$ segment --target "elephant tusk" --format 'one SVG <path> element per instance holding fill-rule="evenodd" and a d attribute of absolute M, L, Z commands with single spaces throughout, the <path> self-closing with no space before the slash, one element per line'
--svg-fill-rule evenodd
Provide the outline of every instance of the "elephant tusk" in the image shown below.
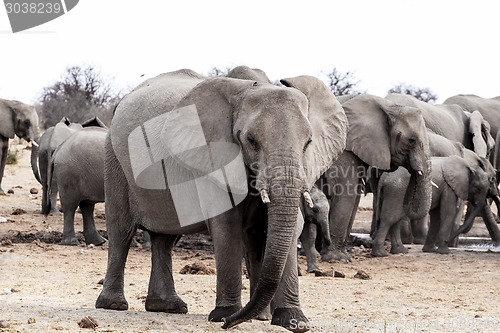
<path fill-rule="evenodd" d="M 423 176 L 423 174 L 421 170 L 418 170 L 417 173 L 419 176 Z"/>
<path fill-rule="evenodd" d="M 261 196 L 261 198 L 264 204 L 266 204 L 270 203 L 270 201 L 267 190 L 266 189 L 262 189 L 260 192 Z"/>
<path fill-rule="evenodd" d="M 314 206 L 314 204 L 311 197 L 309 192 L 307 191 L 306 190 L 303 194 L 304 198 L 306 202 L 309 206 L 311 208 L 315 207 Z"/>
<path fill-rule="evenodd" d="M 439 189 L 439 187 L 435 182 L 431 180 L 431 185 L 435 187 L 437 189 Z"/>
<path fill-rule="evenodd" d="M 34 147 L 39 147 L 39 144 L 37 143 L 33 140 L 32 141 L 32 145 L 36 146 Z"/>

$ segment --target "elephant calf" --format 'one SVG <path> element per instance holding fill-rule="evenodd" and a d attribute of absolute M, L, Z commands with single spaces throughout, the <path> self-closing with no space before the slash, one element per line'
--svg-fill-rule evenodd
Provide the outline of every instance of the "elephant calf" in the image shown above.
<path fill-rule="evenodd" d="M 99 127 L 87 127 L 76 132 L 63 142 L 54 152 L 48 174 L 48 185 L 52 184 L 52 177 L 56 178 L 64 217 L 64 224 L 62 245 L 78 245 L 79 242 L 76 237 L 74 227 L 74 217 L 76 209 L 80 207 L 83 218 L 83 230 L 86 244 L 100 245 L 106 241 L 96 230 L 94 219 L 94 209 L 95 203 L 104 202 L 104 146 L 107 130 Z M 48 204 L 49 212 L 51 203 L 49 199 Z"/>
<path fill-rule="evenodd" d="M 481 212 L 485 217 L 489 215 L 482 210 L 485 210 L 486 197 L 491 192 L 491 178 L 490 174 L 493 169 L 489 161 L 476 155 L 476 163 L 468 162 L 463 158 L 455 155 L 448 157 L 432 157 L 432 180 L 436 184 L 433 188 L 431 208 L 429 213 L 430 217 L 430 224 L 423 251 L 428 252 L 449 253 L 448 242 L 459 234 L 451 236 L 454 226 L 458 224 L 462 215 L 463 210 L 459 209 L 461 200 L 468 200 L 468 208 L 464 226 L 471 224 L 474 218 Z M 391 253 L 407 253 L 401 241 L 400 230 L 401 223 L 406 217 L 403 210 L 404 193 L 411 175 L 405 170 L 401 168 L 394 172 L 384 174 L 380 179 L 378 191 L 377 216 L 377 228 L 375 232 L 372 252 L 372 256 L 388 256 L 383 244 L 389 231 L 391 238 Z M 460 228 L 461 232 L 465 228 Z"/>
<path fill-rule="evenodd" d="M 322 240 L 325 245 L 329 246 L 331 242 L 329 226 L 329 211 L 330 207 L 329 202 L 325 194 L 316 186 L 314 186 L 310 193 L 314 206 L 310 207 L 302 198 L 301 208 L 304 218 L 304 225 L 302 233 L 300 237 L 307 260 L 307 272 L 311 272 L 322 269 L 318 266 L 317 257 L 319 254 L 316 248 L 317 234 L 323 237 L 317 241 Z"/>

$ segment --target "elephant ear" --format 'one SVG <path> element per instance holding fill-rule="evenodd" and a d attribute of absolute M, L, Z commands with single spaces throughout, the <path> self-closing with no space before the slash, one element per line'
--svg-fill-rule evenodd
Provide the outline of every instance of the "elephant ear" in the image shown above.
<path fill-rule="evenodd" d="M 107 129 L 108 127 L 96 116 L 93 117 L 85 121 L 81 124 L 83 128 L 88 127 L 99 127 Z"/>
<path fill-rule="evenodd" d="M 0 99 L 0 135 L 1 135 L 7 138 L 13 139 L 15 134 L 15 129 L 14 125 L 16 121 L 16 113 L 11 105 L 10 101 L 6 100 Z"/>
<path fill-rule="evenodd" d="M 443 159 L 442 170 L 443 176 L 447 184 L 451 187 L 454 192 L 459 198 L 463 200 L 467 200 L 468 196 L 469 178 L 469 174 L 472 170 L 469 165 L 465 159 L 455 155 Z"/>
<path fill-rule="evenodd" d="M 312 188 L 317 179 L 334 163 L 338 156 L 345 149 L 345 145 L 348 126 L 347 119 L 342 107 L 335 97 L 322 81 L 312 76 L 299 76 L 291 78 L 283 79 L 280 82 L 285 86 L 297 89 L 303 93 L 308 99 L 309 103 L 308 115 L 307 116 L 312 128 L 312 141 L 305 153 L 304 167 L 306 175 L 306 182 L 308 189 Z"/>
<path fill-rule="evenodd" d="M 71 123 L 70 119 L 66 116 L 63 116 L 59 122 L 62 123 L 63 123 L 67 126 L 69 126 Z"/>
<path fill-rule="evenodd" d="M 346 150 L 352 151 L 356 155 L 364 162 L 373 167 L 384 170 L 390 170 L 391 166 L 390 140 L 389 133 L 389 119 L 386 112 L 393 104 L 387 100 L 379 97 L 367 94 L 363 94 L 350 99 L 342 104 L 349 123 L 349 128 L 346 145 Z"/>
<path fill-rule="evenodd" d="M 469 121 L 469 132 L 472 134 L 473 138 L 472 138 L 474 150 L 480 157 L 488 157 L 489 153 L 494 146 L 494 140 L 490 133 L 490 127 L 489 123 L 487 123 L 479 112 L 480 111 L 474 111 L 470 114 Z"/>

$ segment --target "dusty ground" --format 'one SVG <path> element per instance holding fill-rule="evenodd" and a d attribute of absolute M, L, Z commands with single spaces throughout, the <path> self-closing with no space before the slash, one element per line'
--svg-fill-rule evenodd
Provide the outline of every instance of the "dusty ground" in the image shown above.
<path fill-rule="evenodd" d="M 210 332 L 223 331 L 218 323 L 208 323 L 206 319 L 215 302 L 215 275 L 182 275 L 178 273 L 185 265 L 200 261 L 208 267 L 215 267 L 210 245 L 204 237 L 189 238 L 174 254 L 174 276 L 178 293 L 189 305 L 189 315 L 177 315 L 145 312 L 144 301 L 147 293 L 150 265 L 150 252 L 139 248 L 132 248 L 126 268 L 125 289 L 130 309 L 124 312 L 95 310 L 94 303 L 102 287 L 99 282 L 105 275 L 107 252 L 105 247 L 68 247 L 55 244 L 62 230 L 62 216 L 43 217 L 40 213 L 41 188 L 34 178 L 29 167 L 29 151 L 24 150 L 25 145 L 16 145 L 21 158 L 18 165 L 7 167 L 3 184 L 4 191 L 12 189 L 15 193 L 0 197 L 0 216 L 8 220 L 0 225 L 0 267 L 0 332 L 83 332 L 92 330 L 80 328 L 76 323 L 86 316 L 91 316 L 98 321 L 96 332 Z M 500 331 L 499 287 L 500 277 L 498 271 L 500 256 L 495 250 L 473 251 L 455 248 L 450 255 L 427 254 L 421 252 L 421 246 L 411 245 L 407 255 L 393 255 L 386 258 L 371 258 L 367 249 L 355 248 L 353 263 L 322 263 L 323 270 L 334 270 L 345 274 L 345 278 L 319 277 L 309 274 L 299 277 L 302 307 L 315 331 L 362 332 L 473 332 Z M 287 332 L 266 322 L 255 321 L 245 323 L 232 330 L 242 332 Z M 369 196 L 363 199 L 355 225 L 356 231 L 366 231 L 371 216 Z M 104 231 L 103 205 L 97 207 L 97 228 Z M 478 220 L 473 231 L 475 235 L 485 236 L 484 225 Z M 243 276 L 243 301 L 248 301 L 249 283 Z M 371 278 L 366 280 L 353 277 L 362 269 Z M 81 231 L 81 216 L 77 215 L 76 231 Z M 305 260 L 301 256 L 299 264 L 305 272 Z M 40 190 L 39 194 L 30 195 L 31 187 Z M 23 209 L 26 213 L 10 215 L 17 209 Z"/>

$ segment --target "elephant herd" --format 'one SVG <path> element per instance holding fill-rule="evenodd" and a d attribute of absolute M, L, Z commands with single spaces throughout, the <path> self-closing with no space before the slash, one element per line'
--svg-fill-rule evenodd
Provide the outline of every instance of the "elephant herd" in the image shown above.
<path fill-rule="evenodd" d="M 322 260 L 351 260 L 346 248 L 361 196 L 370 188 L 373 193 L 372 256 L 386 256 L 385 241 L 390 236 L 392 253 L 406 253 L 402 238 L 425 244 L 422 251 L 448 253 L 459 233 L 469 231 L 476 215 L 482 215 L 494 242 L 500 242 L 500 234 L 488 200 L 498 201 L 496 165 L 499 158 L 500 98 L 486 99 L 471 95 L 453 96 L 440 105 L 427 104 L 407 95 L 391 94 L 384 98 L 367 94 L 335 97 L 321 80 L 310 76 L 299 76 L 280 80 L 281 84 L 272 84 L 263 71 L 239 65 L 224 76 L 207 78 L 187 69 L 163 74 L 145 81 L 118 102 L 109 130 L 96 117 L 83 124 L 72 123 L 66 118 L 39 137 L 36 112 L 22 103 L 0 100 L 2 149 L 0 153 L 0 185 L 4 167 L 8 139 L 15 135 L 35 142 L 32 151 L 32 170 L 43 187 L 42 213 L 58 214 L 56 196 L 58 190 L 64 215 L 63 245 L 77 245 L 74 228 L 74 213 L 79 206 L 82 212 L 86 244 L 101 244 L 106 241 L 96 230 L 93 218 L 94 203 L 106 201 L 106 225 L 109 243 L 107 273 L 95 307 L 118 310 L 129 309 L 124 293 L 124 272 L 128 251 L 138 228 L 147 231 L 151 239 L 152 265 L 145 310 L 186 314 L 188 306 L 176 293 L 172 273 L 172 250 L 178 238 L 185 234 L 209 232 L 214 244 L 217 273 L 216 305 L 207 318 L 229 328 L 253 318 L 263 319 L 297 332 L 308 322 L 300 307 L 296 246 L 299 235 L 307 258 L 308 271 L 320 269 L 316 260 L 320 250 Z M 245 261 L 250 280 L 250 300 L 244 307 L 241 300 L 242 257 Z M 467 210 L 464 224 L 459 226 L 466 202 Z"/>

